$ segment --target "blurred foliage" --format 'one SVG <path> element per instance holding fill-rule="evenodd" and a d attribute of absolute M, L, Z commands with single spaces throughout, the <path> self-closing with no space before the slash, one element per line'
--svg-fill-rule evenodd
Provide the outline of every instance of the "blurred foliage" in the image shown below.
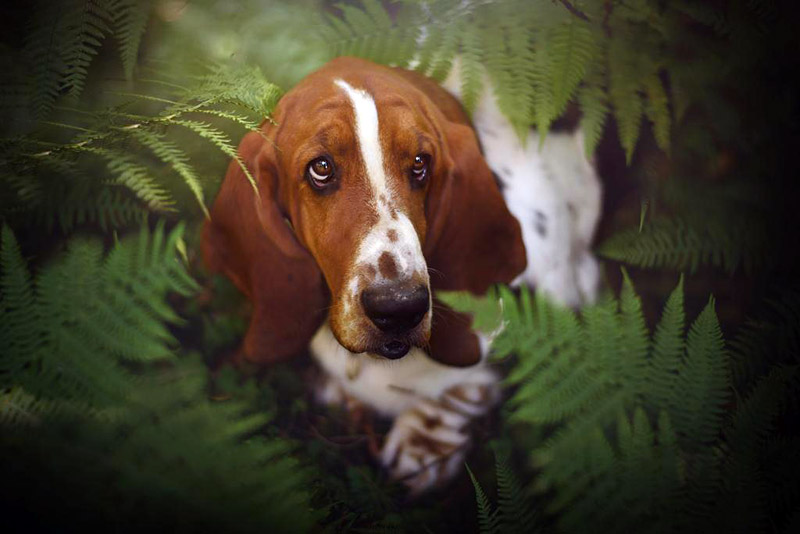
<path fill-rule="evenodd" d="M 682 1 L 420 0 L 386 1 L 59 0 L 51 2 L 6 2 L 2 9 L 0 113 L 0 416 L 6 523 L 61 530 L 169 528 L 173 530 L 388 531 L 674 530 L 789 531 L 800 523 L 797 423 L 800 322 L 792 232 L 799 220 L 791 185 L 796 176 L 797 88 L 790 81 L 800 59 L 791 13 L 770 0 Z M 485 300 L 451 296 L 453 304 L 474 311 L 476 327 L 489 332 L 503 319 L 507 327 L 495 343 L 497 365 L 508 370 L 508 395 L 497 427 L 476 441 L 494 445 L 476 450 L 463 477 L 448 489 L 412 503 L 368 458 L 369 436 L 360 434 L 346 414 L 314 404 L 308 360 L 260 370 L 257 383 L 217 365 L 242 337 L 249 310 L 229 280 L 205 277 L 198 260 L 197 237 L 207 207 L 242 134 L 268 118 L 280 94 L 330 58 L 342 53 L 415 68 L 441 80 L 458 63 L 467 110 L 491 81 L 500 106 L 524 139 L 530 127 L 546 130 L 574 108 L 580 112 L 588 153 L 594 154 L 607 182 L 600 255 L 632 265 L 637 284 L 666 270 L 689 273 L 676 290 L 656 292 L 664 311 L 647 327 L 640 300 L 627 278 L 621 293 L 579 313 L 554 307 L 538 297 L 502 291 Z M 708 298 L 710 278 L 733 288 L 746 275 L 748 300 L 752 318 L 721 333 L 723 298 L 709 303 L 686 330 L 691 297 Z M 185 272 L 189 264 L 204 290 Z"/>
<path fill-rule="evenodd" d="M 646 328 L 640 302 L 626 273 L 620 299 L 607 298 L 596 305 L 584 308 L 579 316 L 523 289 L 519 299 L 503 287 L 487 301 L 503 300 L 503 330 L 493 344 L 495 358 L 515 357 L 505 382 L 513 393 L 504 406 L 511 433 L 530 434 L 534 428 L 547 428 L 548 436 L 525 451 L 533 492 L 552 495 L 542 500 L 548 513 L 557 515 L 559 531 L 578 532 L 595 529 L 606 532 L 696 532 L 720 529 L 729 532 L 766 532 L 785 527 L 800 497 L 800 486 L 797 482 L 797 439 L 775 431 L 796 399 L 793 391 L 798 381 L 798 365 L 791 352 L 781 352 L 783 361 L 773 362 L 766 373 L 735 388 L 729 358 L 711 299 L 687 330 L 683 298 L 683 279 L 669 297 L 660 321 L 652 333 Z M 474 310 L 480 324 L 498 323 L 497 313 L 475 298 L 457 294 L 439 297 L 462 311 Z M 509 468 L 498 463 L 498 494 L 503 496 L 501 478 Z M 796 320 L 785 329 L 795 338 L 800 332 L 800 324 Z M 735 352 L 746 358 L 747 343 L 737 342 Z M 481 531 L 495 532 L 490 515 Z M 486 498 L 476 486 L 480 511 Z M 514 528 L 524 532 L 521 521 Z"/>

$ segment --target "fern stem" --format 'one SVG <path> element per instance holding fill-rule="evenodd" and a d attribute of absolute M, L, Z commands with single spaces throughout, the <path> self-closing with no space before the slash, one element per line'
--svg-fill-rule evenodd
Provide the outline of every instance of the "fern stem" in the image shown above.
<path fill-rule="evenodd" d="M 179 105 L 182 103 L 175 101 L 171 100 L 153 96 L 134 93 L 127 92 L 109 91 L 107 92 L 113 95 L 137 98 L 139 99 L 164 103 L 175 105 Z"/>
<path fill-rule="evenodd" d="M 141 82 L 157 84 L 162 85 L 166 87 L 170 87 L 186 91 L 190 88 L 175 83 L 169 82 L 162 80 L 150 78 L 138 78 L 137 81 Z"/>
<path fill-rule="evenodd" d="M 40 121 L 41 124 L 45 124 L 64 128 L 76 130 L 91 133 L 98 133 L 97 131 L 77 126 L 58 122 L 52 121 Z"/>

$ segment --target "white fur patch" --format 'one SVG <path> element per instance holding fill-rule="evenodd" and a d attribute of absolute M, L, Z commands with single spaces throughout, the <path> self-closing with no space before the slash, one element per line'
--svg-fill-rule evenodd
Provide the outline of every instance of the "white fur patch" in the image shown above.
<path fill-rule="evenodd" d="M 354 112 L 356 137 L 372 192 L 371 205 L 378 215 L 378 221 L 369 231 L 360 244 L 356 255 L 355 266 L 372 265 L 377 273 L 374 283 L 385 282 L 379 268 L 379 259 L 384 254 L 389 254 L 397 269 L 397 280 L 409 280 L 414 276 L 428 284 L 427 264 L 424 259 L 420 242 L 412 223 L 405 214 L 395 206 L 391 189 L 389 185 L 380 142 L 380 128 L 377 108 L 373 99 L 366 91 L 354 88 L 343 80 L 337 79 L 334 83 L 345 91 L 351 103 Z M 354 298 L 361 289 L 356 278 L 349 285 L 350 296 Z M 393 232 L 396 238 L 393 242 L 389 238 L 389 232 Z M 430 322 L 430 313 L 425 321 Z"/>
<path fill-rule="evenodd" d="M 354 111 L 357 138 L 361 153 L 373 191 L 374 199 L 377 200 L 381 194 L 388 194 L 382 151 L 380 143 L 378 114 L 373 98 L 365 91 L 354 88 L 343 80 L 337 79 L 334 83 L 343 89 L 348 96 Z"/>
<path fill-rule="evenodd" d="M 413 347 L 406 356 L 394 361 L 374 358 L 367 355 L 354 355 L 339 344 L 326 322 L 317 332 L 311 342 L 310 348 L 315 359 L 330 376 L 338 381 L 344 391 L 385 416 L 395 416 L 411 408 L 424 400 L 439 399 L 445 391 L 454 386 L 469 384 L 477 386 L 493 386 L 497 379 L 495 374 L 484 362 L 467 368 L 448 367 L 433 360 L 421 349 Z M 356 377 L 349 379 L 346 371 L 349 357 L 360 359 L 361 369 Z"/>
<path fill-rule="evenodd" d="M 590 248 L 600 214 L 601 200 L 601 185 L 595 169 L 584 153 L 582 132 L 578 130 L 572 133 L 549 133 L 541 147 L 538 134 L 532 130 L 526 145 L 522 144 L 512 126 L 499 109 L 490 88 L 491 81 L 484 75 L 484 90 L 473 114 L 473 121 L 488 164 L 504 186 L 503 194 L 509 209 L 520 223 L 527 256 L 527 268 L 513 283 L 525 283 L 543 291 L 557 301 L 575 307 L 596 300 L 599 282 L 599 268 Z M 443 86 L 456 96 L 460 96 L 460 63 L 458 59 Z"/>
<path fill-rule="evenodd" d="M 395 418 L 393 425 L 386 437 L 378 458 L 393 479 L 402 481 L 414 495 L 442 485 L 462 471 L 464 461 L 470 445 L 469 421 L 486 414 L 499 400 L 497 375 L 482 361 L 473 367 L 461 368 L 445 366 L 433 360 L 422 349 L 414 348 L 402 359 L 393 361 L 376 359 L 365 355 L 354 355 L 340 345 L 325 323 L 311 341 L 311 353 L 326 373 L 328 380 L 317 396 L 319 401 L 340 404 L 346 398 L 350 404 L 360 402 L 382 415 Z M 360 365 L 357 373 L 348 377 L 348 367 L 357 358 Z M 481 348 L 488 344 L 486 338 L 482 337 Z"/>

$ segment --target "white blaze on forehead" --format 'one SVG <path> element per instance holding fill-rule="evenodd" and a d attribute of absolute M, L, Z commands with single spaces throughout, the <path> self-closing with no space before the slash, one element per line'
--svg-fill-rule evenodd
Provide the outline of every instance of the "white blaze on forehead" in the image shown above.
<path fill-rule="evenodd" d="M 334 82 L 345 91 L 351 102 L 354 111 L 356 127 L 356 135 L 369 180 L 376 198 L 387 193 L 387 184 L 380 141 L 378 115 L 374 100 L 366 91 L 354 88 L 343 80 L 338 79 Z"/>
<path fill-rule="evenodd" d="M 378 111 L 372 96 L 364 90 L 355 88 L 343 80 L 338 79 L 333 82 L 346 93 L 353 108 L 357 141 L 373 196 L 371 204 L 377 212 L 378 221 L 364 237 L 359 246 L 355 261 L 356 265 L 370 264 L 377 267 L 380 257 L 385 253 L 390 253 L 401 278 L 409 278 L 415 274 L 422 275 L 427 281 L 427 268 L 421 248 L 420 242 L 413 225 L 406 215 L 399 210 L 391 208 L 392 198 L 385 169 L 380 139 Z M 358 279 L 353 277 L 348 288 L 352 296 L 358 293 Z M 389 231 L 393 231 L 396 236 L 395 242 L 388 238 Z M 375 282 L 383 278 L 378 272 Z"/>

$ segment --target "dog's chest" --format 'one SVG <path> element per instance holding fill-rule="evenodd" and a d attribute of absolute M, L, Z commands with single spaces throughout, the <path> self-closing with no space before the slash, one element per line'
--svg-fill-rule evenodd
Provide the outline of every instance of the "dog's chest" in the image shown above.
<path fill-rule="evenodd" d="M 424 399 L 438 399 L 445 391 L 461 384 L 492 385 L 495 381 L 495 375 L 483 363 L 467 368 L 458 368 L 445 366 L 433 360 L 420 349 L 414 348 L 404 358 L 392 361 L 373 357 L 366 354 L 353 354 L 339 344 L 326 323 L 317 332 L 312 340 L 310 348 L 315 359 L 331 379 L 324 388 L 338 388 L 383 416 L 394 417 L 414 406 Z M 338 402 L 336 389 L 324 389 L 319 392 L 320 400 L 329 403 Z"/>

